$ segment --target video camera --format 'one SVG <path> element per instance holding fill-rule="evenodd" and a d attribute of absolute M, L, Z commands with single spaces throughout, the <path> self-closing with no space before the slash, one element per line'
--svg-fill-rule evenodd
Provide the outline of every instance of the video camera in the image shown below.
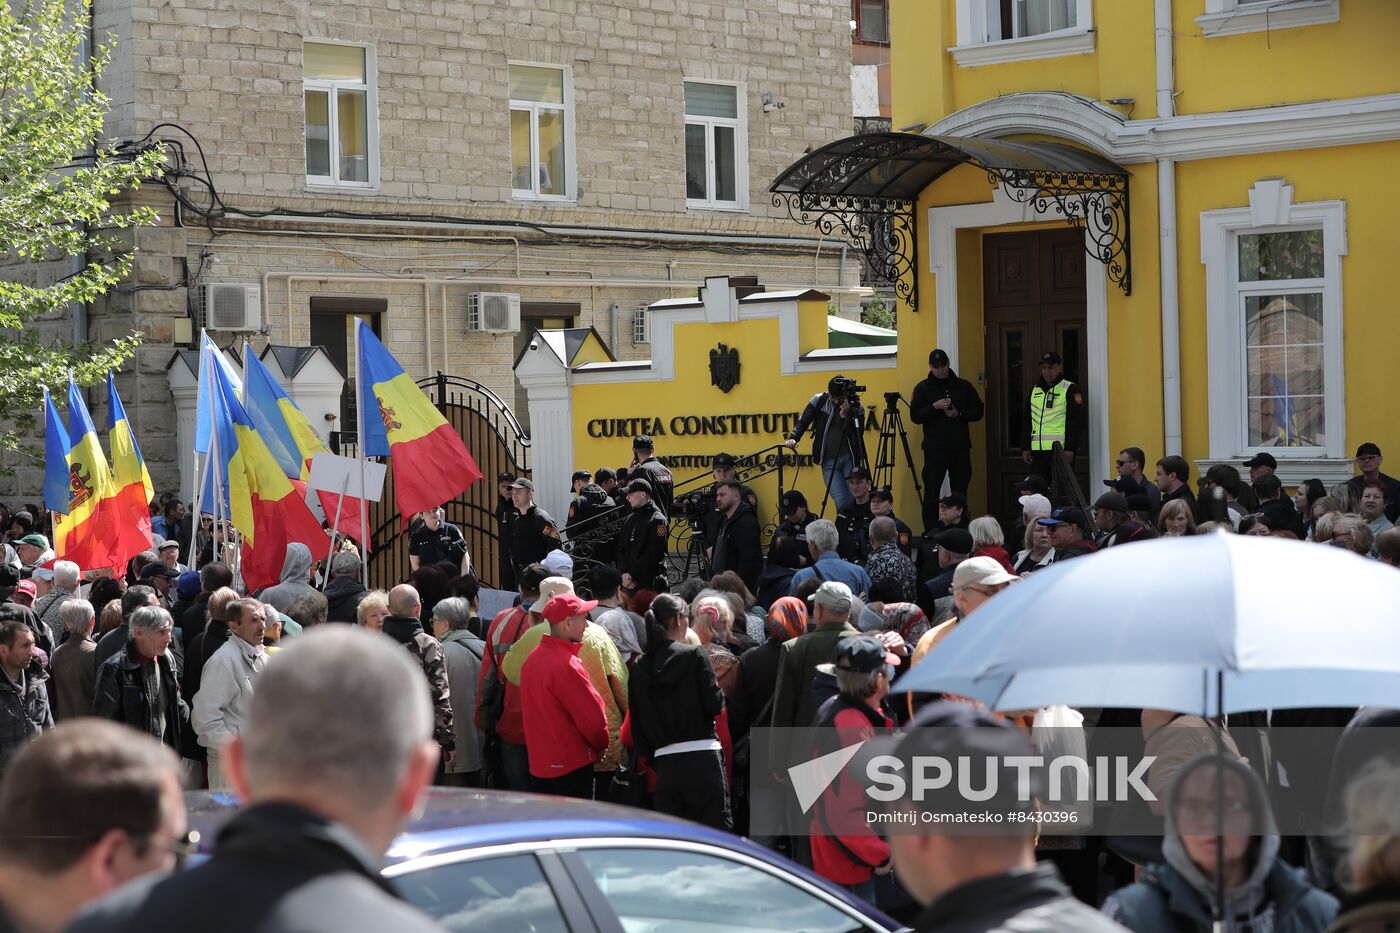
<path fill-rule="evenodd" d="M 672 508 L 672 515 L 679 513 L 690 526 L 693 531 L 699 531 L 703 533 L 703 526 L 706 515 L 715 509 L 715 498 L 712 491 L 707 489 L 702 489 L 690 492 L 675 498 Z"/>
<path fill-rule="evenodd" d="M 861 392 L 867 391 L 867 386 L 858 384 L 853 378 L 838 376 L 831 379 L 828 386 L 828 394 L 835 396 L 843 396 L 854 401 Z"/>

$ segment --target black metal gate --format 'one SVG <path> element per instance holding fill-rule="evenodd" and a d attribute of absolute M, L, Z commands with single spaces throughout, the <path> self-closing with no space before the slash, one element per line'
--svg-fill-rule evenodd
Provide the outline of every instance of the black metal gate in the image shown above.
<path fill-rule="evenodd" d="M 444 504 L 447 520 L 457 526 L 465 535 L 476 574 L 484 586 L 498 586 L 500 545 L 495 510 L 498 498 L 496 476 L 504 470 L 520 476 L 530 476 L 530 441 L 510 407 L 495 392 L 478 382 L 438 372 L 435 376 L 416 383 L 460 435 L 484 476 L 457 498 Z M 370 587 L 387 589 L 409 578 L 408 535 L 397 510 L 391 469 L 380 502 L 372 504 L 369 511 L 371 549 L 368 571 Z M 333 452 L 354 457 L 358 448 L 354 432 L 338 432 L 331 436 Z"/>

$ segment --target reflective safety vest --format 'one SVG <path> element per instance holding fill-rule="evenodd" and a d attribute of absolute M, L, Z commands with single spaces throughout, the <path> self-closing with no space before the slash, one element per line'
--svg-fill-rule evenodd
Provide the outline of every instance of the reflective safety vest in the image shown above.
<path fill-rule="evenodd" d="M 1031 429 L 1031 451 L 1051 451 L 1055 442 L 1064 443 L 1066 439 L 1068 405 L 1073 389 L 1073 382 L 1063 380 L 1047 390 L 1038 383 L 1032 390 L 1030 401 Z"/>

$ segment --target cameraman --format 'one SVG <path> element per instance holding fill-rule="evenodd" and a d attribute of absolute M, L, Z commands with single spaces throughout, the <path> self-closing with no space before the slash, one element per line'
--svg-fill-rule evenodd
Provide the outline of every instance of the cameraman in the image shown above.
<path fill-rule="evenodd" d="M 813 396 L 805 408 L 786 443 L 787 447 L 794 448 L 810 426 L 813 433 L 812 457 L 820 466 L 826 488 L 838 511 L 846 510 L 855 503 L 846 483 L 846 476 L 865 460 L 863 439 L 864 413 L 855 394 L 858 389 L 853 380 L 837 375 L 830 380 L 827 391 Z"/>
<path fill-rule="evenodd" d="M 982 399 L 970 382 L 959 377 L 952 371 L 948 355 L 941 349 L 934 349 L 929 356 L 930 375 L 915 386 L 910 401 L 910 417 L 913 422 L 924 426 L 923 452 L 924 456 L 923 481 L 925 485 L 924 528 L 932 528 L 938 519 L 937 504 L 946 475 L 952 492 L 966 495 L 972 474 L 970 434 L 968 424 L 982 420 L 984 409 Z"/>
<path fill-rule="evenodd" d="M 707 554 L 711 564 L 711 573 L 715 575 L 731 570 L 737 573 L 752 593 L 757 590 L 759 577 L 763 568 L 763 560 L 759 524 L 756 516 L 743 500 L 741 485 L 737 481 L 727 480 L 715 484 L 716 512 L 721 518 L 721 524 Z"/>

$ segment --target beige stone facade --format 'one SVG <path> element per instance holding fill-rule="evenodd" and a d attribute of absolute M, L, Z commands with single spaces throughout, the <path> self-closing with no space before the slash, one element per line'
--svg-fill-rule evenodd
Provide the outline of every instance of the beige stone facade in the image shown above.
<path fill-rule="evenodd" d="M 527 311 L 566 313 L 575 326 L 594 326 L 621 359 L 649 354 L 631 339 L 632 311 L 658 299 L 690 294 L 707 274 L 749 274 L 769 286 L 821 286 L 853 309 L 859 264 L 837 239 L 823 239 L 773 206 L 766 185 L 804 153 L 852 130 L 850 0 L 614 0 L 460 0 L 405 3 L 398 0 L 95 0 L 95 29 L 116 43 L 103 88 L 113 100 L 110 133 L 136 139 L 170 121 L 154 135 L 183 145 L 186 196 L 213 213 L 180 209 L 159 185 L 142 193 L 161 208 L 161 226 L 136 233 L 140 251 L 132 285 L 192 287 L 119 292 L 92 309 L 87 327 L 93 339 L 140 330 L 146 343 L 121 388 L 158 488 L 175 488 L 175 418 L 164 376 L 180 317 L 202 323 L 201 291 L 208 282 L 258 286 L 264 327 L 260 334 L 214 333 L 216 341 L 306 345 L 311 339 L 311 300 L 317 296 L 386 299 L 381 328 L 390 348 L 415 378 L 440 370 L 482 381 L 510 401 L 517 393 L 511 368 L 519 337 L 467 333 L 466 295 L 479 291 L 519 293 Z M 357 43 L 372 61 L 371 133 L 378 165 L 368 186 L 352 190 L 308 183 L 303 77 L 305 42 Z M 509 62 L 562 67 L 570 84 L 571 199 L 545 202 L 512 195 Z M 748 180 L 737 210 L 687 207 L 683 84 L 687 79 L 737 85 Z M 37 473 L 16 462 L 20 476 L 0 482 L 0 496 L 38 490 Z M 277 217 L 253 219 L 238 212 L 276 212 Z M 213 203 L 206 181 L 215 186 L 225 212 Z"/>

